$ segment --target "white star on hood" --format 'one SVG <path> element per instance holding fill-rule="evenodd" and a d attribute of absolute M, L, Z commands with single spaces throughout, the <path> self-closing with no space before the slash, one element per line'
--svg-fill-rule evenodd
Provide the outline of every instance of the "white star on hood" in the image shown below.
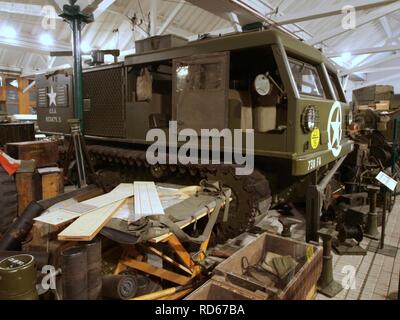
<path fill-rule="evenodd" d="M 48 95 L 50 102 L 49 100 L 49 105 L 50 107 L 53 103 L 55 107 L 56 105 L 56 98 L 57 94 L 54 91 L 52 86 L 51 88 L 51 92 L 46 95 Z"/>
<path fill-rule="evenodd" d="M 335 121 L 332 121 L 331 123 L 331 127 L 333 130 L 332 145 L 332 146 L 336 144 L 334 143 L 340 144 L 341 132 L 341 122 L 339 118 L 339 112 L 337 112 Z"/>

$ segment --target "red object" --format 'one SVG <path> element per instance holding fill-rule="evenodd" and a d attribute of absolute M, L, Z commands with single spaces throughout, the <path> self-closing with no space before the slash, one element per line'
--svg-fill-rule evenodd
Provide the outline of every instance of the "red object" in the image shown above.
<path fill-rule="evenodd" d="M 21 160 L 17 160 L 12 158 L 2 151 L 0 149 L 0 164 L 4 169 L 10 176 L 14 174 L 18 169 L 21 165 Z"/>

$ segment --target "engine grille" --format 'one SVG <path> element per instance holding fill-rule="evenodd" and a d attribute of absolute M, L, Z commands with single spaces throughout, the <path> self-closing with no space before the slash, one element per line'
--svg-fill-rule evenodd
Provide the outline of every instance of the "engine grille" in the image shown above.
<path fill-rule="evenodd" d="M 92 135 L 110 137 L 119 137 L 124 138 L 126 134 L 125 131 L 125 109 L 123 84 L 123 69 L 119 67 L 107 69 L 95 70 L 84 73 L 84 98 L 90 100 L 90 108 L 85 108 L 84 116 L 85 134 Z"/>

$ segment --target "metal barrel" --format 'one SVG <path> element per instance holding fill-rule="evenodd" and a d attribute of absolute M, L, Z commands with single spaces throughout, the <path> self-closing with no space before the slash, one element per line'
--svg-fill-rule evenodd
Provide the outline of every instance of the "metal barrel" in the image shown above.
<path fill-rule="evenodd" d="M 69 248 L 65 250 L 61 253 L 62 259 L 62 284 L 63 300 L 88 300 L 88 288 L 87 265 L 87 253 L 85 248 L 81 246 L 75 246 Z"/>
<path fill-rule="evenodd" d="M 132 275 L 105 275 L 102 279 L 102 295 L 104 298 L 117 299 L 125 300 L 134 297 L 136 294 L 138 289 L 138 285 L 136 277 Z"/>
<path fill-rule="evenodd" d="M 87 261 L 88 283 L 88 300 L 96 300 L 101 297 L 102 285 L 102 254 L 101 239 L 97 238 L 89 242 L 84 244 L 83 246 L 86 250 L 87 254 Z"/>
<path fill-rule="evenodd" d="M 31 255 L 21 254 L 19 255 L 15 255 L 4 259 L 0 261 L 0 300 L 37 300 L 38 296 L 36 288 L 37 275 L 34 257 Z"/>
<path fill-rule="evenodd" d="M 35 251 L 31 251 L 29 252 L 24 252 L 24 254 L 32 255 L 34 258 L 37 270 L 41 270 L 43 266 L 48 265 L 49 263 L 50 254 L 46 252 Z M 8 251 L 0 250 L 0 260 L 1 260 L 8 257 L 21 254 L 21 251 Z"/>

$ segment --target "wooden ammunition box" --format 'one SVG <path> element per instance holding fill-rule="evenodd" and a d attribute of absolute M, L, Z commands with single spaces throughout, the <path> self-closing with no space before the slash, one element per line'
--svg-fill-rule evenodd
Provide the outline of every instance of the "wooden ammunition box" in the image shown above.
<path fill-rule="evenodd" d="M 365 87 L 353 91 L 353 100 L 359 105 L 367 105 L 379 101 L 386 100 L 390 100 L 394 94 L 394 90 L 393 86 L 387 85 L 374 85 L 372 86 Z"/>
<path fill-rule="evenodd" d="M 6 146 L 6 153 L 15 159 L 24 160 L 35 160 L 36 166 L 39 167 L 53 166 L 56 165 L 59 158 L 58 147 L 58 143 L 55 141 L 25 141 L 27 142 L 8 143 Z"/>
<path fill-rule="evenodd" d="M 247 291 L 251 290 L 254 294 L 258 294 L 260 290 L 264 290 L 272 296 L 267 299 L 286 300 L 305 300 L 312 296 L 316 286 L 322 270 L 323 258 L 322 248 L 313 245 L 282 237 L 265 233 L 235 253 L 230 257 L 220 264 L 214 270 L 214 275 L 224 278 L 223 283 L 230 285 L 238 286 Z M 285 256 L 291 256 L 297 260 L 300 258 L 307 258 L 306 262 L 299 265 L 300 269 L 297 271 L 284 288 L 277 291 L 275 287 L 270 287 L 243 274 L 243 269 L 242 265 L 244 260 L 250 265 L 255 265 L 260 261 L 266 252 L 270 252 Z"/>
<path fill-rule="evenodd" d="M 33 141 L 35 138 L 35 132 L 34 123 L 2 123 L 0 126 L 0 145 L 4 145 L 7 143 L 17 142 L 24 141 Z"/>
<path fill-rule="evenodd" d="M 55 167 L 53 168 L 48 168 L 38 169 L 39 174 L 40 172 L 41 177 L 42 195 L 42 199 L 45 200 L 56 196 L 63 193 L 64 189 L 62 169 Z"/>
<path fill-rule="evenodd" d="M 31 202 L 41 200 L 42 198 L 40 183 L 40 175 L 36 172 L 28 173 L 30 172 L 17 173 L 15 177 L 16 184 L 18 196 L 18 215 L 21 215 L 26 208 Z"/>

